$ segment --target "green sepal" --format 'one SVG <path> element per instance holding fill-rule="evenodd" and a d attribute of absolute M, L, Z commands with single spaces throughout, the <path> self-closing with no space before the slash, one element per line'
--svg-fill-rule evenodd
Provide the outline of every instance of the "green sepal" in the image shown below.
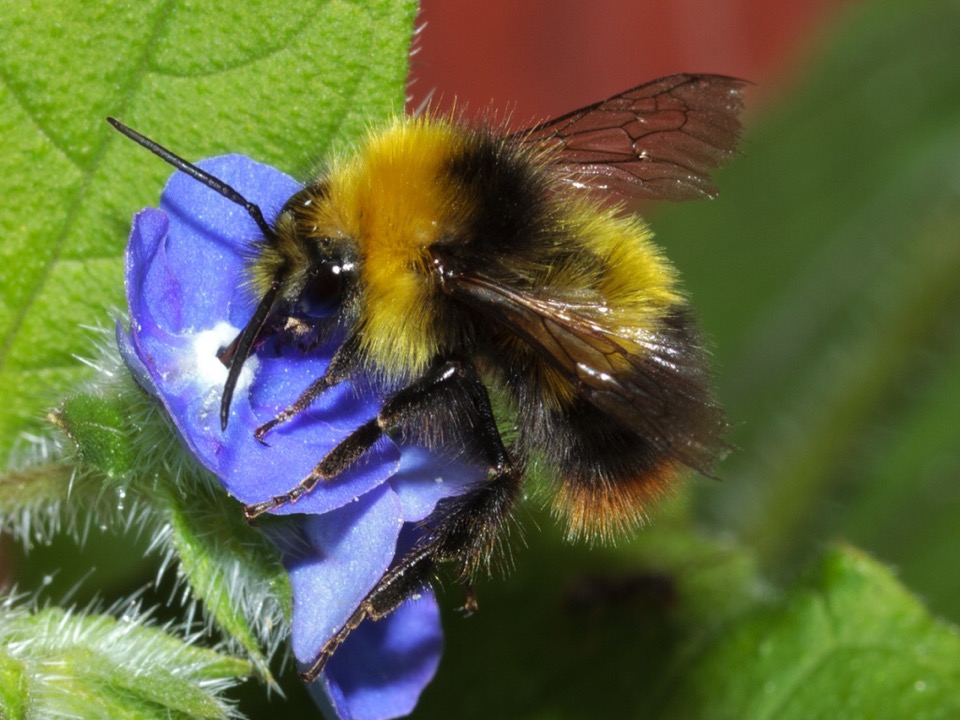
<path fill-rule="evenodd" d="M 5 651 L 0 651 L 0 717 L 4 720 L 21 720 L 26 717 L 26 708 L 28 703 L 27 686 L 22 663 Z"/>
<path fill-rule="evenodd" d="M 260 528 L 251 526 L 244 518 L 241 505 L 216 488 L 195 489 L 188 494 L 172 493 L 166 498 L 170 521 L 171 538 L 183 575 L 195 596 L 203 601 L 205 613 L 221 630 L 243 648 L 259 675 L 269 682 L 275 683 L 268 665 L 270 652 L 263 652 L 262 647 L 275 648 L 288 632 L 292 602 L 292 592 L 287 574 L 279 559 L 279 553 Z"/>
<path fill-rule="evenodd" d="M 131 433 L 126 414 L 129 410 L 122 398 L 115 396 L 103 396 L 81 393 L 69 396 L 47 417 L 74 442 L 78 455 L 78 462 L 95 469 L 112 479 L 127 475 L 134 468 L 134 454 L 131 447 Z"/>

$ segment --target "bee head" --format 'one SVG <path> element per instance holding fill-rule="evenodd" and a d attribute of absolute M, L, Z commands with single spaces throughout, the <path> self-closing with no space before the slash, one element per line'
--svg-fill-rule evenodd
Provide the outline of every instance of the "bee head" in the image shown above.
<path fill-rule="evenodd" d="M 228 184 L 115 119 L 107 118 L 108 122 L 122 134 L 153 153 L 172 166 L 244 209 L 260 229 L 263 236 L 251 268 L 252 282 L 261 298 L 252 317 L 234 340 L 218 354 L 228 371 L 221 402 L 220 416 L 222 429 L 226 430 L 232 398 L 242 368 L 266 325 L 283 326 L 286 321 L 293 321 L 305 326 L 313 326 L 322 319 L 343 314 L 355 295 L 357 254 L 352 241 L 322 227 L 320 210 L 326 203 L 326 188 L 321 180 L 296 193 L 288 200 L 273 226 L 266 222 L 259 207 Z"/>
<path fill-rule="evenodd" d="M 357 257 L 354 243 L 323 226 L 319 211 L 325 201 L 326 189 L 321 181 L 299 191 L 289 199 L 278 216 L 271 236 L 261 247 L 251 269 L 254 285 L 265 295 L 273 285 L 279 285 L 276 312 L 281 317 L 310 324 L 339 313 L 352 293 L 355 284 Z"/>
<path fill-rule="evenodd" d="M 325 201 L 325 188 L 321 181 L 299 191 L 287 201 L 269 232 L 258 246 L 250 268 L 252 283 L 261 299 L 252 317 L 233 342 L 221 352 L 220 359 L 229 369 L 221 403 L 221 425 L 226 429 L 232 396 L 243 366 L 266 327 L 314 330 L 327 319 L 335 320 L 345 315 L 356 287 L 357 256 L 355 246 L 350 240 L 324 229 L 318 221 L 318 211 Z"/>

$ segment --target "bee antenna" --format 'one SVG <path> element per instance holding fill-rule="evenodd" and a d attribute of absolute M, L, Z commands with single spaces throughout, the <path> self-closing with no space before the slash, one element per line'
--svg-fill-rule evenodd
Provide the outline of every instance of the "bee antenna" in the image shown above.
<path fill-rule="evenodd" d="M 266 221 L 258 205 L 248 200 L 240 193 L 230 185 L 177 155 L 166 148 L 129 127 L 112 117 L 106 117 L 107 121 L 119 132 L 156 155 L 166 162 L 229 200 L 245 209 L 267 239 L 274 239 L 274 231 Z"/>
<path fill-rule="evenodd" d="M 230 408 L 234 391 L 243 367 L 260 332 L 274 308 L 279 291 L 280 283 L 276 281 L 268 290 L 258 305 L 253 316 L 234 341 L 221 354 L 221 359 L 228 367 L 228 374 L 221 399 L 220 418 L 222 431 L 227 429 Z"/>

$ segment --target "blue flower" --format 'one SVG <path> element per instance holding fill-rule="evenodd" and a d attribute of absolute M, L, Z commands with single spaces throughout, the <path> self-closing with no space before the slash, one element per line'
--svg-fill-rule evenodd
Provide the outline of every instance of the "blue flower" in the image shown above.
<path fill-rule="evenodd" d="M 244 210 L 179 172 L 168 182 L 158 209 L 148 208 L 136 215 L 126 254 L 126 284 L 131 330 L 117 329 L 121 352 L 138 382 L 161 401 L 190 452 L 219 478 L 229 493 L 247 505 L 290 490 L 338 441 L 376 414 L 384 399 L 372 380 L 338 385 L 320 397 L 306 412 L 269 434 L 269 448 L 256 441 L 252 432 L 293 401 L 325 369 L 336 347 L 328 346 L 307 352 L 269 342 L 247 361 L 236 389 L 227 430 L 221 432 L 218 407 L 227 371 L 215 354 L 229 343 L 252 315 L 257 300 L 245 287 L 245 262 L 260 233 Z M 292 647 L 299 664 L 308 667 L 395 559 L 402 531 L 406 543 L 441 498 L 461 493 L 465 485 L 482 479 L 481 470 L 439 457 L 423 449 L 382 439 L 352 469 L 293 504 L 276 509 L 277 514 L 295 514 L 308 543 L 284 555 L 294 594 Z M 427 589 L 381 622 L 364 622 L 335 654 L 310 692 L 333 717 L 376 720 L 408 714 L 437 668 L 442 642 L 438 609 L 433 593 Z M 258 203 L 270 222 L 299 185 L 283 173 L 238 155 L 207 160 L 199 165 Z"/>

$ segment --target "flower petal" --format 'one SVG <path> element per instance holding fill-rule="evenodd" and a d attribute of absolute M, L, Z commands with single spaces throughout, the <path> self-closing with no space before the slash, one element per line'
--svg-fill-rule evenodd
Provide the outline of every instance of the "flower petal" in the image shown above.
<path fill-rule="evenodd" d="M 211 318 L 227 321 L 236 326 L 243 325 L 252 313 L 256 298 L 242 289 L 246 287 L 244 274 L 245 258 L 263 233 L 244 209 L 183 173 L 174 173 L 164 191 L 159 207 L 169 215 L 171 227 L 167 248 L 167 268 L 182 284 L 179 330 L 201 330 L 211 327 Z M 278 170 L 237 154 L 202 161 L 198 166 L 229 184 L 260 207 L 266 220 L 271 223 L 290 196 L 300 189 L 299 183 Z"/>
<path fill-rule="evenodd" d="M 302 520 L 308 546 L 294 550 L 285 549 L 284 561 L 289 573 L 293 592 L 293 654 L 301 664 L 309 665 L 316 659 L 327 640 L 346 623 L 351 614 L 386 571 L 393 559 L 402 523 L 400 502 L 389 487 L 384 485 L 368 493 L 353 503 L 323 515 L 312 515 Z"/>
<path fill-rule="evenodd" d="M 398 469 L 389 481 L 400 500 L 406 522 L 418 522 L 427 518 L 441 499 L 462 494 L 469 486 L 483 482 L 486 477 L 483 469 L 475 465 L 469 465 L 457 459 L 444 457 L 418 446 L 404 444 L 400 451 L 401 457 Z"/>
<path fill-rule="evenodd" d="M 269 449 L 254 439 L 252 430 L 272 419 L 323 373 L 336 347 L 332 344 L 306 353 L 292 347 L 270 350 L 248 359 L 237 388 L 227 431 L 220 431 L 219 406 L 227 371 L 216 357 L 219 348 L 231 342 L 252 313 L 253 301 L 237 290 L 245 285 L 244 256 L 249 253 L 249 240 L 260 232 L 245 210 L 179 172 L 172 177 L 161 199 L 161 210 L 147 210 L 137 216 L 127 255 L 127 287 L 131 316 L 131 344 L 148 370 L 161 398 L 189 447 L 238 500 L 251 504 L 290 491 L 342 439 L 377 413 L 381 400 L 372 392 L 359 392 L 344 382 L 323 395 L 309 410 L 269 435 Z M 305 496 L 298 504 L 279 507 L 276 514 L 321 513 L 340 507 L 383 483 L 397 468 L 400 452 L 385 438 L 333 483 Z M 199 165 L 260 204 L 269 219 L 300 186 L 281 172 L 237 155 L 205 161 Z"/>
<path fill-rule="evenodd" d="M 412 712 L 423 690 L 434 676 L 439 664 L 443 643 L 439 609 L 433 592 L 428 590 L 416 599 L 408 600 L 389 616 L 377 622 L 365 622 L 351 634 L 339 652 L 331 659 L 319 681 L 310 686 L 310 692 L 322 708 L 327 708 L 327 714 L 348 720 L 383 720 L 404 716 Z"/>
<path fill-rule="evenodd" d="M 161 307 L 161 319 L 154 317 L 155 298 L 172 300 L 175 305 L 179 305 L 179 297 L 173 297 L 180 285 L 168 274 L 159 272 L 153 268 L 166 268 L 163 262 L 154 262 L 158 253 L 162 253 L 169 226 L 167 215 L 156 208 L 148 208 L 135 215 L 125 257 L 125 282 L 131 318 L 136 318 L 138 333 L 144 324 L 150 329 L 161 327 L 166 309 Z"/>

